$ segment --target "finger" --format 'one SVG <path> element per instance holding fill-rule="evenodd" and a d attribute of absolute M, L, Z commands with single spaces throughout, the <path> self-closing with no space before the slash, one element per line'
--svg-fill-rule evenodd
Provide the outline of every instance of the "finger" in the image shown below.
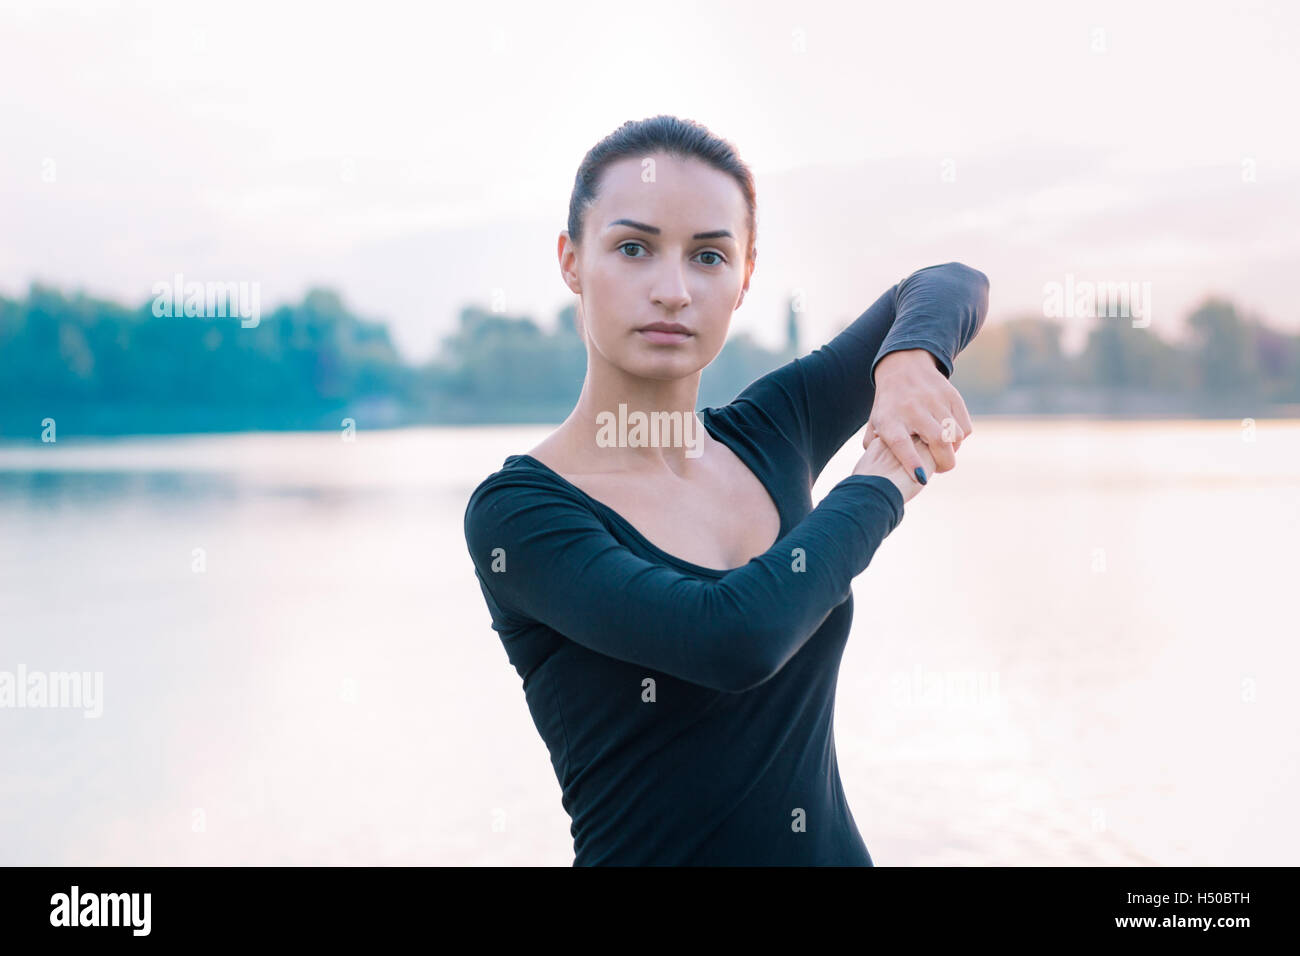
<path fill-rule="evenodd" d="M 920 436 L 913 436 L 913 442 L 918 454 L 921 458 L 926 471 L 927 478 L 941 471 L 933 455 L 932 450 Z"/>
<path fill-rule="evenodd" d="M 956 467 L 955 449 L 952 441 L 946 440 L 945 435 L 956 433 L 931 416 L 929 420 L 913 426 L 914 432 L 926 445 L 934 460 L 934 469 L 940 473 L 949 471 Z"/>
<path fill-rule="evenodd" d="M 940 420 L 941 430 L 941 438 L 950 443 L 954 456 L 960 449 L 968 434 L 964 427 L 960 424 L 960 420 L 955 413 L 951 413 Z"/>
<path fill-rule="evenodd" d="M 963 433 L 963 437 L 968 437 L 973 431 L 973 423 L 963 399 L 959 392 L 954 388 L 951 393 L 950 400 L 950 405 L 952 413 Z"/>
<path fill-rule="evenodd" d="M 912 480 L 924 485 L 925 481 L 918 477 L 918 472 L 928 478 L 933 469 L 927 468 L 913 441 L 912 433 L 900 423 L 894 422 L 876 433 L 895 456 Z"/>
<path fill-rule="evenodd" d="M 938 419 L 939 429 L 939 440 L 957 445 L 967 436 L 954 413 L 950 413 Z"/>
<path fill-rule="evenodd" d="M 923 438 L 918 435 L 913 435 L 912 439 L 918 454 L 927 470 L 927 476 L 933 471 L 938 471 L 937 463 L 933 455 L 933 451 Z"/>
<path fill-rule="evenodd" d="M 863 438 L 863 446 L 865 449 L 876 436 L 874 428 L 870 421 L 869 421 L 866 426 Z"/>

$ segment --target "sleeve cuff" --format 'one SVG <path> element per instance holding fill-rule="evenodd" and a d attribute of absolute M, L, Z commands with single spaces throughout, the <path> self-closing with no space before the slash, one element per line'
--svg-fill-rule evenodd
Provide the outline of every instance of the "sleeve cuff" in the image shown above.
<path fill-rule="evenodd" d="M 952 373 L 952 363 L 948 356 L 945 348 L 934 342 L 926 340 L 902 340 L 882 346 L 872 364 L 871 371 L 871 383 L 874 390 L 876 384 L 875 379 L 876 369 L 880 361 L 887 355 L 896 351 L 915 349 L 923 349 L 930 353 L 936 361 L 936 365 L 945 376 L 950 378 Z"/>

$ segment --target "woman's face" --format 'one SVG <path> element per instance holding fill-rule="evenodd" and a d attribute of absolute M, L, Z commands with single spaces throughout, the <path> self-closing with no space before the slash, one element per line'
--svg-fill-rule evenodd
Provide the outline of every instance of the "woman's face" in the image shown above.
<path fill-rule="evenodd" d="M 611 364 L 640 377 L 669 380 L 693 374 L 712 362 L 724 345 L 732 313 L 743 300 L 752 268 L 744 257 L 748 238 L 746 203 L 739 185 L 731 176 L 700 161 L 655 153 L 643 158 L 625 158 L 608 165 L 599 182 L 596 201 L 585 212 L 582 248 L 576 251 L 565 232 L 560 236 L 560 260 L 566 283 L 581 297 L 581 314 L 588 346 Z M 647 330 L 646 326 L 660 322 L 685 326 L 685 335 Z"/>

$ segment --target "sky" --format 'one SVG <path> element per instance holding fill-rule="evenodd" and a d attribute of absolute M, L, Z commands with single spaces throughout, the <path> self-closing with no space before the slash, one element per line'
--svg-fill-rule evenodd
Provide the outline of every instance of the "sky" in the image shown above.
<path fill-rule="evenodd" d="M 1175 339 L 1188 310 L 1214 293 L 1278 327 L 1300 332 L 1300 303 L 1290 290 L 1300 255 L 1300 128 L 1293 115 L 1300 83 L 1300 5 L 1279 3 L 876 4 L 703 2 L 421 5 L 405 3 L 0 3 L 0 294 L 19 295 L 35 280 L 139 305 L 158 281 L 258 281 L 263 312 L 320 284 L 338 289 L 356 313 L 389 323 L 397 347 L 413 362 L 431 357 L 465 305 L 499 305 L 547 324 L 574 298 L 561 280 L 555 252 L 577 166 L 588 149 L 627 120 L 668 113 L 697 120 L 734 144 L 757 177 L 759 267 L 731 327 L 779 343 L 788 296 L 797 290 L 806 304 L 804 347 L 817 345 L 916 268 L 956 259 L 990 276 L 990 323 L 1042 312 L 1048 282 L 1151 282 L 1152 330 Z M 1067 320 L 1066 345 L 1077 348 L 1091 320 Z"/>

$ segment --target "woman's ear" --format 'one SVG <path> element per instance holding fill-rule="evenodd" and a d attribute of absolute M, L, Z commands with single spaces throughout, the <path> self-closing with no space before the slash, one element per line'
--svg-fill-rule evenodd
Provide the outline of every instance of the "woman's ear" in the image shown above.
<path fill-rule="evenodd" d="M 557 241 L 557 254 L 563 280 L 568 288 L 576 295 L 581 295 L 581 286 L 576 267 L 577 253 L 577 248 L 571 241 L 567 230 L 562 230 L 559 235 Z"/>
<path fill-rule="evenodd" d="M 745 279 L 741 289 L 735 306 L 732 310 L 738 309 L 742 303 L 749 286 L 754 264 L 752 260 L 746 263 Z"/>

